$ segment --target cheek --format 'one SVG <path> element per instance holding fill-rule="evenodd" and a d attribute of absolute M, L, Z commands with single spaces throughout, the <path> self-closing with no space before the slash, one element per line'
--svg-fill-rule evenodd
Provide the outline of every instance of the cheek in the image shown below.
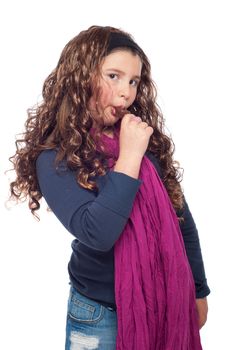
<path fill-rule="evenodd" d="M 137 90 L 133 91 L 133 92 L 130 97 L 130 104 L 132 104 L 136 98 L 137 94 Z"/>
<path fill-rule="evenodd" d="M 108 84 L 104 83 L 102 86 L 102 90 L 101 101 L 103 105 L 107 105 L 107 103 L 111 101 L 114 95 L 114 92 L 112 87 Z"/>

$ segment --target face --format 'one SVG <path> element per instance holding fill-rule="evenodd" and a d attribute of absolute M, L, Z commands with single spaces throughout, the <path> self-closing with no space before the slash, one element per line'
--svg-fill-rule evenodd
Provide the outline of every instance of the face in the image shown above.
<path fill-rule="evenodd" d="M 136 54 L 136 55 L 129 51 L 121 50 L 113 52 L 106 56 L 102 63 L 100 80 L 99 84 L 101 93 L 98 100 L 96 100 L 96 96 L 92 96 L 90 100 L 90 109 L 94 122 L 94 126 L 99 123 L 108 126 L 113 126 L 123 115 L 122 111 L 132 105 L 136 97 L 138 85 L 140 80 L 142 65 L 140 57 Z M 99 114 L 97 110 L 98 105 L 103 112 Z"/>

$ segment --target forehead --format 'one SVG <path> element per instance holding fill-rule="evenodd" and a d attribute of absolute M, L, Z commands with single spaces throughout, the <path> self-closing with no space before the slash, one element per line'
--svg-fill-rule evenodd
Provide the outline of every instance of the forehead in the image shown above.
<path fill-rule="evenodd" d="M 135 74 L 140 74 L 142 67 L 142 62 L 139 56 L 140 55 L 135 54 L 128 50 L 118 50 L 111 53 L 105 57 L 102 63 L 102 70 L 107 69 L 116 68 L 122 70 L 131 71 Z"/>

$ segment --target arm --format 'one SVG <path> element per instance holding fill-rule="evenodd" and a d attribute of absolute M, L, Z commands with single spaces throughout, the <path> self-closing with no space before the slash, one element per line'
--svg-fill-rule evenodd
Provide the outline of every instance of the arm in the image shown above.
<path fill-rule="evenodd" d="M 196 298 L 203 298 L 207 296 L 210 292 L 210 290 L 207 284 L 207 278 L 206 280 L 204 265 L 201 250 L 199 237 L 197 228 L 191 213 L 188 204 L 184 198 L 184 207 L 181 211 L 177 211 L 177 216 L 180 216 L 182 212 L 184 219 L 185 219 L 183 223 L 180 223 L 180 227 L 182 234 L 188 259 L 191 267 L 195 283 L 196 291 Z"/>
<path fill-rule="evenodd" d="M 180 226 L 183 237 L 187 255 L 192 271 L 195 283 L 196 293 L 196 305 L 198 314 L 199 330 L 203 327 L 207 320 L 208 309 L 208 305 L 206 296 L 211 292 L 207 284 L 207 279 L 206 279 L 200 244 L 198 233 L 194 220 L 190 211 L 187 203 L 184 198 L 184 208 L 182 211 L 185 221 L 182 223 L 180 223 Z M 180 211 L 177 215 L 182 213 Z"/>
<path fill-rule="evenodd" d="M 134 178 L 122 172 L 110 171 L 104 176 L 98 178 L 99 192 L 98 194 L 92 191 L 82 188 L 76 181 L 76 173 L 69 170 L 57 172 L 54 165 L 56 153 L 53 149 L 41 153 L 37 160 L 37 176 L 42 194 L 50 208 L 65 227 L 72 234 L 82 243 L 96 250 L 103 251 L 107 251 L 111 249 L 123 230 L 130 215 L 135 197 L 142 181 Z"/>

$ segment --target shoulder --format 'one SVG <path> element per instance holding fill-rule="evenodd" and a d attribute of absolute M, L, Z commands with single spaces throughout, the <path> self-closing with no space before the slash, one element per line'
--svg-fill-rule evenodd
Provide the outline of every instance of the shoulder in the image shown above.
<path fill-rule="evenodd" d="M 78 188 L 76 180 L 76 172 L 71 170 L 67 166 L 66 161 L 62 161 L 57 164 L 56 160 L 56 156 L 58 151 L 54 149 L 52 150 L 46 150 L 41 152 L 37 158 L 36 163 L 36 174 L 39 185 L 41 192 L 47 201 L 53 200 L 53 199 L 60 190 L 63 194 L 65 191 L 70 193 L 71 192 Z"/>
<path fill-rule="evenodd" d="M 152 152 L 148 150 L 147 150 L 145 154 L 153 164 L 157 171 L 161 179 L 163 179 L 162 169 L 160 165 L 160 162 L 156 155 Z"/>
<path fill-rule="evenodd" d="M 36 162 L 36 166 L 37 168 L 46 164 L 48 165 L 49 163 L 50 165 L 53 164 L 55 162 L 56 154 L 57 156 L 57 151 L 54 149 L 50 149 L 52 150 L 45 150 L 41 152 L 37 158 Z"/>
<path fill-rule="evenodd" d="M 41 152 L 37 158 L 36 163 L 36 171 L 37 175 L 39 178 L 49 176 L 47 175 L 52 175 L 52 176 L 56 175 L 60 175 L 60 174 L 65 172 L 65 171 L 69 173 L 71 171 L 68 171 L 65 161 L 62 161 L 58 164 L 56 164 L 56 157 L 58 152 L 55 148 L 50 150 L 45 150 Z"/>
<path fill-rule="evenodd" d="M 50 150 L 45 150 L 41 152 L 37 158 L 36 163 L 36 169 L 39 170 L 40 168 L 47 169 L 47 168 L 57 170 L 67 170 L 67 164 L 65 160 L 63 160 L 57 163 L 58 164 L 55 163 L 58 150 L 56 149 L 48 149 Z"/>

